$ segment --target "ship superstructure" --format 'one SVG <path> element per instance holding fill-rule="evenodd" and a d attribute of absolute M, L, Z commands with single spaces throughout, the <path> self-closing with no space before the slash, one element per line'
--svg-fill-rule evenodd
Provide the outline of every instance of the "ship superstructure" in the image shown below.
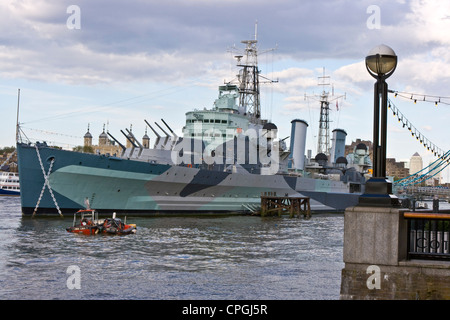
<path fill-rule="evenodd" d="M 235 79 L 227 82 L 223 85 L 219 86 L 219 95 L 211 109 L 195 110 L 186 113 L 186 124 L 183 130 L 184 137 L 200 139 L 204 141 L 206 148 L 210 145 L 209 149 L 216 147 L 225 141 L 236 137 L 249 129 L 260 130 L 269 122 L 261 117 L 260 84 L 262 77 L 264 82 L 275 82 L 262 76 L 258 66 L 258 43 L 255 29 L 255 39 L 241 41 L 245 46 L 244 52 L 239 52 L 234 56 L 237 61 L 237 65 L 239 71 Z"/>

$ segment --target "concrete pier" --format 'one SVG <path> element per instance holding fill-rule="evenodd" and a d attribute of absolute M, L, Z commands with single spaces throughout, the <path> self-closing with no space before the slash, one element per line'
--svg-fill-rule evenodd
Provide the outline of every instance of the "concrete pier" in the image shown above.
<path fill-rule="evenodd" d="M 340 296 L 342 300 L 393 299 L 399 300 L 422 299 L 450 299 L 450 261 L 418 260 L 407 260 L 408 231 L 407 224 L 404 214 L 408 209 L 385 207 L 356 206 L 348 208 L 345 212 L 344 229 L 344 243 L 343 258 L 345 266 L 342 271 Z"/>

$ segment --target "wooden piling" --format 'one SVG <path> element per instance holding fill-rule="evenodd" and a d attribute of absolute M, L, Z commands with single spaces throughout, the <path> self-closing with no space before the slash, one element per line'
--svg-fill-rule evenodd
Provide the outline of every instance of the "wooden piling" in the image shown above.
<path fill-rule="evenodd" d="M 276 195 L 276 192 L 265 192 L 261 194 L 261 217 L 269 216 L 287 214 L 292 218 L 296 216 L 297 218 L 301 215 L 306 218 L 310 218 L 311 214 L 310 203 L 310 197 L 299 197 L 279 196 Z"/>

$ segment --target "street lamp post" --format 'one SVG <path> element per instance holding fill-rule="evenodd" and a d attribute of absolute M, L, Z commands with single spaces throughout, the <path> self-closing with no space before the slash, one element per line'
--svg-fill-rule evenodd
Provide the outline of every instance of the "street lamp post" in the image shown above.
<path fill-rule="evenodd" d="M 388 87 L 385 80 L 392 75 L 396 68 L 397 64 L 397 57 L 394 51 L 389 47 L 385 45 L 380 45 L 373 48 L 368 54 L 365 60 L 367 71 L 377 80 L 374 86 L 374 109 L 373 132 L 373 162 L 372 167 L 373 169 L 372 178 L 367 181 L 365 188 L 365 193 L 360 197 L 359 203 L 363 205 L 376 206 L 394 206 L 398 204 L 398 198 L 392 194 L 392 183 L 386 177 L 386 159 L 387 137 L 387 99 Z"/>

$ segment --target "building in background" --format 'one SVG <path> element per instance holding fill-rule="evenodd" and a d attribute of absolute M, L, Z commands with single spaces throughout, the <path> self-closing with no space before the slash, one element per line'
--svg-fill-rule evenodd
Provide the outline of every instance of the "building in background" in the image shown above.
<path fill-rule="evenodd" d="M 118 155 L 121 151 L 121 147 L 117 145 L 114 141 L 109 139 L 105 131 L 105 128 L 103 128 L 103 132 L 99 135 L 98 141 L 98 145 L 93 145 L 93 137 L 89 130 L 89 125 L 88 130 L 84 136 L 84 152 L 93 152 L 99 154 L 103 154 Z M 92 151 L 87 151 L 90 149 Z"/>
<path fill-rule="evenodd" d="M 98 139 L 98 145 L 93 145 L 93 137 L 89 130 L 89 124 L 88 129 L 84 137 L 84 152 L 92 152 L 98 154 L 103 154 L 118 155 L 122 152 L 122 148 L 115 141 L 108 138 L 108 134 L 105 131 L 105 127 L 104 125 L 103 130 Z M 142 139 L 142 146 L 147 149 L 149 148 L 150 144 L 150 139 L 147 134 L 147 129 Z M 128 133 L 128 138 L 126 142 L 126 147 L 128 148 L 132 146 L 130 140 L 134 140 L 131 134 Z M 130 126 L 130 133 L 132 129 Z M 92 151 L 87 151 L 90 149 Z"/>
<path fill-rule="evenodd" d="M 416 153 L 414 153 L 410 160 L 409 173 L 410 175 L 414 174 L 423 169 L 423 162 L 422 158 L 417 151 Z"/>
<path fill-rule="evenodd" d="M 437 186 L 442 184 L 443 182 L 443 178 L 441 174 L 443 172 L 441 171 L 442 167 L 436 168 L 433 169 L 431 166 L 434 161 L 430 161 L 430 167 L 432 170 L 429 169 L 428 173 L 427 173 L 430 178 L 426 180 L 426 186 Z"/>
<path fill-rule="evenodd" d="M 395 158 L 387 158 L 386 161 L 386 175 L 394 178 L 394 181 L 404 178 L 408 177 L 410 172 L 408 168 L 406 166 L 404 161 L 397 162 Z"/>

